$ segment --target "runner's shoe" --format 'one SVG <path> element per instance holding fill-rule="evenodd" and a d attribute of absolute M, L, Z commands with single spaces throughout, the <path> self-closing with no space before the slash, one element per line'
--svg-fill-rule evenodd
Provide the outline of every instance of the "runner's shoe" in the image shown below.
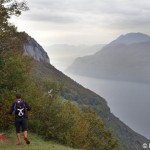
<path fill-rule="evenodd" d="M 28 138 L 24 138 L 24 139 L 26 142 L 26 144 L 30 144 L 30 140 L 29 142 Z"/>

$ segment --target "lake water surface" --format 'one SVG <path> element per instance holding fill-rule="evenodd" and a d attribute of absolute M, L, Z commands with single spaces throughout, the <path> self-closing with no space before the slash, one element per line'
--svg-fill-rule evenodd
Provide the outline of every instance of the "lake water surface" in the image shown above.
<path fill-rule="evenodd" d="M 70 77 L 85 87 L 93 91 L 104 98 L 105 98 L 108 103 L 108 105 L 110 108 L 112 113 L 116 116 L 122 121 L 135 131 L 150 139 L 150 84 L 134 83 L 130 82 L 118 81 L 99 79 L 92 78 L 81 76 L 66 74 Z"/>

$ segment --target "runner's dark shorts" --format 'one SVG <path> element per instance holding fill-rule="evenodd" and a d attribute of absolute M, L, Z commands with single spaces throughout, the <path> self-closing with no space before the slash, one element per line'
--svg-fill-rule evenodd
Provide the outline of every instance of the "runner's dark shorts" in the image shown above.
<path fill-rule="evenodd" d="M 22 132 L 27 131 L 27 118 L 15 118 L 15 121 L 16 133 L 20 133 L 20 127 L 22 130 Z"/>

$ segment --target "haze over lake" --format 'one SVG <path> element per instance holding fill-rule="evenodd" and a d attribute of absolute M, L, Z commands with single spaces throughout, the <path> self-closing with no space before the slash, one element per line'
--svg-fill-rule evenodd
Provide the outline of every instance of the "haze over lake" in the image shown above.
<path fill-rule="evenodd" d="M 133 82 L 129 82 L 110 80 L 98 79 L 81 76 L 74 75 L 70 74 L 66 74 L 76 81 L 85 87 L 93 91 L 104 98 L 105 98 L 113 114 L 115 115 L 122 121 L 130 127 L 135 131 L 150 139 L 150 88 L 150 84 L 137 83 Z"/>

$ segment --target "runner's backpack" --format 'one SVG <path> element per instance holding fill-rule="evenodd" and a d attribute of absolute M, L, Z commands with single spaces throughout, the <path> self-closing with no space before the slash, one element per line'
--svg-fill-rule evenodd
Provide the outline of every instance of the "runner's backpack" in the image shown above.
<path fill-rule="evenodd" d="M 19 117 L 24 117 L 26 112 L 26 110 L 25 101 L 21 100 L 18 100 L 14 105 L 15 115 L 17 115 Z"/>

